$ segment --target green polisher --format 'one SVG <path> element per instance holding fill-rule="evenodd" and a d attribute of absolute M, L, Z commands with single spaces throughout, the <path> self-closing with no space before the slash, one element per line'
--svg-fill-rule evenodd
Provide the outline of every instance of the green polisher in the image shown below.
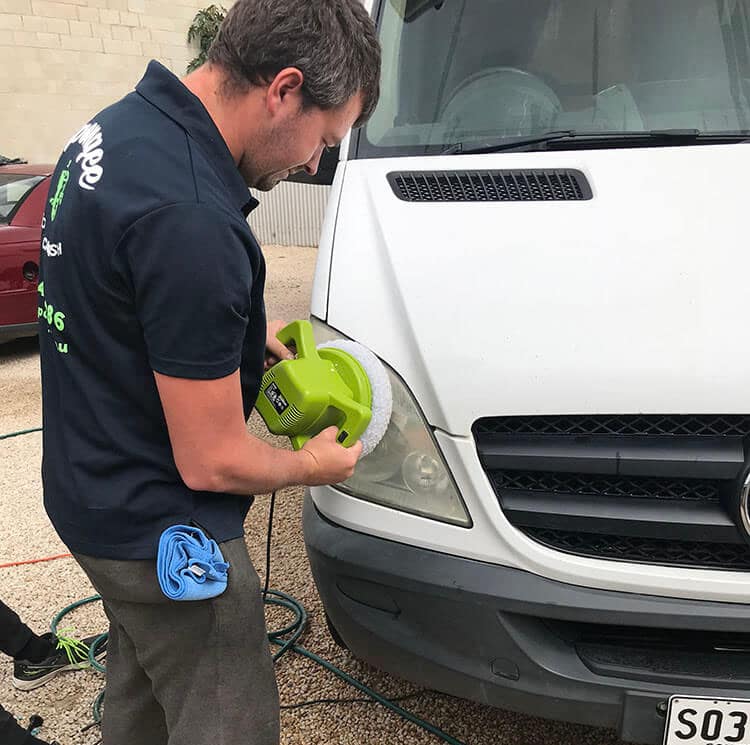
<path fill-rule="evenodd" d="M 299 449 L 309 440 L 327 427 L 336 426 L 339 432 L 338 442 L 347 448 L 361 439 L 363 446 L 363 456 L 371 453 L 385 434 L 392 413 L 392 393 L 387 371 L 375 354 L 356 342 L 343 339 L 326 342 L 316 347 L 312 326 L 309 321 L 294 321 L 278 332 L 277 337 L 284 345 L 296 348 L 296 359 L 280 361 L 263 375 L 256 407 L 270 432 L 289 437 L 294 449 Z"/>

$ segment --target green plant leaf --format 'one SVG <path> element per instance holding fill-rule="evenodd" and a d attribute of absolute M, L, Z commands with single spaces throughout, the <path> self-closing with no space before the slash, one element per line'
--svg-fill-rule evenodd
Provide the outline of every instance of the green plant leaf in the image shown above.
<path fill-rule="evenodd" d="M 187 38 L 188 44 L 198 43 L 199 54 L 188 64 L 187 72 L 191 72 L 205 63 L 207 59 L 207 53 L 227 12 L 223 6 L 211 5 L 197 12 L 188 30 Z"/>

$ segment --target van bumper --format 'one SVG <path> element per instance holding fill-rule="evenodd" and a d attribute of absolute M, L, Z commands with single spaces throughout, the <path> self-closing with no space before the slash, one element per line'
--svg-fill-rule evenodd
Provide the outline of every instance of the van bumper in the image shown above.
<path fill-rule="evenodd" d="M 332 624 L 355 656 L 415 684 L 481 703 L 553 719 L 615 729 L 624 741 L 658 744 L 663 741 L 666 705 L 673 694 L 748 699 L 746 682 L 739 683 L 736 666 L 730 661 L 733 674 L 725 675 L 723 666 L 698 655 L 684 668 L 691 655 L 676 651 L 673 665 L 660 651 L 661 664 L 654 669 L 642 668 L 649 656 L 611 648 L 598 656 L 560 629 L 592 628 L 592 624 L 632 628 L 645 627 L 667 633 L 740 633 L 748 631 L 750 606 L 639 595 L 586 588 L 557 582 L 524 571 L 452 556 L 378 538 L 335 525 L 318 512 L 308 491 L 305 496 L 303 519 L 305 541 L 314 579 Z"/>

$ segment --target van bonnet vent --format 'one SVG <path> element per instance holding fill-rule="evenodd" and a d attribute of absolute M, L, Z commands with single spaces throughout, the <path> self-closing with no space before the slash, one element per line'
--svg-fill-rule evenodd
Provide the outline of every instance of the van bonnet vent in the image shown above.
<path fill-rule="evenodd" d="M 403 201 L 416 202 L 494 202 L 517 201 L 582 201 L 592 199 L 592 191 L 584 174 L 576 170 L 496 170 L 486 171 L 393 172 L 388 174 L 388 180 L 396 196 Z"/>

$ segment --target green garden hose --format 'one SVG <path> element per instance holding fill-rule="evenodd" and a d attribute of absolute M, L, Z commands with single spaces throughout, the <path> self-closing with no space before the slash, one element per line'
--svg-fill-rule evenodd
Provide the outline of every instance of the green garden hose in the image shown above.
<path fill-rule="evenodd" d="M 465 745 L 437 727 L 411 713 L 326 660 L 296 643 L 303 633 L 307 624 L 308 616 L 306 609 L 297 599 L 286 593 L 266 588 L 263 592 L 264 603 L 279 606 L 293 614 L 293 620 L 281 629 L 268 632 L 269 641 L 281 648 L 272 656 L 276 663 L 287 651 L 292 651 L 309 659 L 336 675 L 347 683 L 406 720 L 424 729 L 450 745 Z M 55 633 L 62 618 L 79 607 L 102 600 L 98 594 L 75 602 L 67 606 L 55 615 L 51 623 L 51 631 Z M 89 661 L 92 667 L 100 672 L 104 672 L 106 668 L 95 659 L 97 648 L 107 639 L 107 634 L 101 634 L 91 645 L 89 651 Z M 92 707 L 94 723 L 102 722 L 102 707 L 105 691 L 101 691 L 97 696 Z M 41 427 L 0 435 L 0 440 L 41 431 Z M 269 517 L 269 532 L 273 513 Z"/>
<path fill-rule="evenodd" d="M 307 620 L 307 613 L 303 605 L 293 597 L 283 592 L 271 589 L 267 592 L 265 603 L 282 607 L 294 614 L 294 620 L 281 630 L 269 631 L 268 636 L 270 642 L 281 648 L 274 656 L 274 661 L 278 661 L 286 652 L 293 651 L 313 661 L 336 675 L 344 681 L 395 713 L 431 733 L 450 745 L 465 745 L 460 741 L 454 738 L 430 723 L 416 716 L 321 657 L 295 642 L 303 633 Z M 76 602 L 62 609 L 54 618 L 51 624 L 53 634 L 64 616 L 83 605 L 99 601 L 100 595 L 95 595 Z M 95 659 L 96 649 L 108 636 L 104 634 L 96 639 L 89 649 L 89 660 L 95 669 L 104 672 L 105 668 Z M 100 723 L 102 716 L 101 709 L 105 694 L 103 690 L 95 699 L 92 709 L 93 722 Z M 288 638 L 283 638 L 288 634 L 292 635 Z"/>

